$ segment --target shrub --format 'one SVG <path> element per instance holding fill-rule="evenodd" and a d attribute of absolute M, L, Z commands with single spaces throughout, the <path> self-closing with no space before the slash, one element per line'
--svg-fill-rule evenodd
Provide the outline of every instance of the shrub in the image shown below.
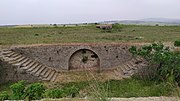
<path fill-rule="evenodd" d="M 8 100 L 9 96 L 7 92 L 5 91 L 3 92 L 1 92 L 0 95 L 0 101 L 4 100 Z"/>
<path fill-rule="evenodd" d="M 43 84 L 39 83 L 34 83 L 30 85 L 29 85 L 25 91 L 26 97 L 30 100 L 38 100 L 44 97 L 43 96 L 43 95 L 45 91 L 45 86 Z"/>
<path fill-rule="evenodd" d="M 134 56 L 137 52 L 137 50 L 135 46 L 131 46 L 133 47 L 129 48 L 129 50 Z"/>
<path fill-rule="evenodd" d="M 179 47 L 180 45 L 180 40 L 176 40 L 174 43 L 174 47 L 175 46 Z"/>
<path fill-rule="evenodd" d="M 115 24 L 113 24 L 112 27 L 114 32 L 121 32 L 122 30 L 122 25 L 121 25 L 117 23 Z"/>
<path fill-rule="evenodd" d="M 66 88 L 65 87 L 64 92 L 66 96 L 71 96 L 73 99 L 76 95 L 77 94 L 79 93 L 79 89 L 77 87 L 73 86 L 71 87 Z"/>
<path fill-rule="evenodd" d="M 25 91 L 24 93 L 25 85 L 25 81 L 20 81 L 10 86 L 11 89 L 13 94 L 12 96 L 13 100 L 17 100 L 24 99 L 25 96 L 24 95 Z"/>
<path fill-rule="evenodd" d="M 155 26 L 159 26 L 159 24 L 155 24 Z"/>
<path fill-rule="evenodd" d="M 53 24 L 53 26 L 57 26 L 57 24 Z"/>
<path fill-rule="evenodd" d="M 53 89 L 51 90 L 46 90 L 45 94 L 46 92 L 45 96 L 46 94 L 46 97 L 51 98 L 60 98 L 64 97 L 64 91 L 61 89 Z"/>
<path fill-rule="evenodd" d="M 37 33 L 33 35 L 38 36 L 40 35 Z"/>
<path fill-rule="evenodd" d="M 132 54 L 137 55 L 144 57 L 148 62 L 149 60 L 150 66 L 154 67 L 155 66 L 156 68 L 154 72 L 155 74 L 152 79 L 154 79 L 160 81 L 167 81 L 172 83 L 177 82 L 179 85 L 180 83 L 180 79 L 179 81 L 180 75 L 180 61 L 180 53 L 171 52 L 168 47 L 164 47 L 164 45 L 160 43 L 154 43 L 154 44 L 146 46 L 144 46 L 138 49 L 134 46 L 129 49 L 129 50 Z"/>

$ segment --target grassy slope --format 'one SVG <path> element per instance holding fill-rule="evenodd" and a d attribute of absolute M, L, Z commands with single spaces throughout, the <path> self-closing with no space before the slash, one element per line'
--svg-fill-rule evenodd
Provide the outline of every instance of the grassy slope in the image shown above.
<path fill-rule="evenodd" d="M 180 39 L 180 26 L 145 26 L 125 25 L 120 25 L 119 32 L 116 28 L 111 32 L 105 32 L 98 29 L 93 25 L 89 25 L 91 26 L 86 26 L 66 27 L 51 28 L 53 27 L 45 28 L 46 27 L 35 28 L 0 28 L 0 45 L 7 45 L 28 44 L 32 44 L 53 43 L 98 43 L 107 42 L 105 43 L 114 42 L 148 42 L 161 41 L 165 42 L 168 41 L 173 41 L 177 39 Z M 144 37 L 141 39 L 135 39 L 138 37 Z"/>

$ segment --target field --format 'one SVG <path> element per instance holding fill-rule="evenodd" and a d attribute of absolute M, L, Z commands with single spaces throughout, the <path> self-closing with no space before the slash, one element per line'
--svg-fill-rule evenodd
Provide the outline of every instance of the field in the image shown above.
<path fill-rule="evenodd" d="M 42 44 L 47 44 L 70 43 L 142 43 L 165 42 L 172 43 L 176 40 L 180 40 L 180 26 L 155 26 L 133 25 L 114 25 L 112 30 L 106 30 L 98 29 L 94 24 L 90 24 L 86 26 L 79 25 L 71 26 L 52 26 L 50 27 L 46 26 L 40 27 L 42 26 L 31 27 L 33 26 L 23 27 L 25 26 L 13 27 L 0 27 L 0 49 L 2 45 L 3 46 L 19 45 Z M 178 84 L 174 85 L 170 83 L 165 81 L 161 82 L 154 80 L 150 80 L 134 78 L 121 80 L 109 80 L 109 78 L 103 81 L 103 79 L 99 80 L 97 78 L 89 80 L 87 79 L 95 77 L 93 76 L 83 80 L 79 77 L 80 73 L 79 72 L 77 78 L 74 77 L 74 81 L 69 82 L 67 78 L 63 78 L 62 82 L 56 83 L 42 83 L 46 86 L 46 90 L 52 90 L 59 91 L 57 90 L 63 91 L 63 96 L 58 95 L 54 98 L 68 97 L 70 96 L 65 94 L 67 93 L 66 89 L 74 87 L 78 91 L 75 94 L 77 98 L 83 98 L 88 96 L 104 98 L 102 97 L 120 97 L 124 98 L 135 97 L 163 96 L 180 96 L 180 89 Z M 2 92 L 5 91 L 11 95 L 12 95 L 12 90 L 9 86 L 13 84 L 12 82 L 5 84 L 0 84 L 0 98 L 2 98 Z M 46 98 L 52 96 L 42 95 Z M 68 74 L 73 75 L 69 71 Z M 82 74 L 86 77 L 88 75 Z M 107 78 L 106 75 L 102 77 Z"/>
<path fill-rule="evenodd" d="M 117 25 L 111 30 L 106 31 L 99 29 L 96 28 L 95 25 L 90 25 L 86 26 L 68 26 L 62 27 L 64 26 L 56 27 L 18 27 L 4 28 L 0 28 L 0 45 L 13 45 L 34 44 L 40 44 L 61 43 L 107 43 L 132 42 L 160 42 L 158 41 L 165 42 L 173 42 L 178 39 L 180 39 L 180 26 L 152 26 L 132 25 Z"/>

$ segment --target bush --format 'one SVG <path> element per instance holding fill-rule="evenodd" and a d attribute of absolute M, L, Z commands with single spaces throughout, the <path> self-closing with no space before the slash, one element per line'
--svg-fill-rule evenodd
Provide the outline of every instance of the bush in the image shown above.
<path fill-rule="evenodd" d="M 16 83 L 10 86 L 10 87 L 12 91 L 13 96 L 12 94 L 13 101 L 14 100 L 19 100 L 24 99 L 25 95 L 23 94 L 25 94 L 24 89 L 25 91 L 25 81 L 20 81 Z"/>
<path fill-rule="evenodd" d="M 37 33 L 33 35 L 38 36 L 40 35 Z"/>
<path fill-rule="evenodd" d="M 15 83 L 10 86 L 11 91 L 12 89 L 12 94 L 10 95 L 9 96 L 7 92 L 0 93 L 0 100 L 6 99 L 7 100 L 23 100 L 27 98 L 30 100 L 38 100 L 44 97 L 43 96 L 43 95 L 45 91 L 45 87 L 41 84 L 39 83 L 34 83 L 28 86 L 25 85 L 25 81 L 20 81 L 16 83 Z"/>
<path fill-rule="evenodd" d="M 46 92 L 45 96 L 46 94 L 46 97 L 51 98 L 60 98 L 64 97 L 64 91 L 60 89 L 53 89 L 51 90 L 46 90 L 45 94 Z"/>
<path fill-rule="evenodd" d="M 70 97 L 74 98 L 76 95 L 77 94 L 79 93 L 79 89 L 77 87 L 73 86 L 71 87 L 66 88 L 65 87 L 64 92 L 66 96 L 70 96 Z"/>
<path fill-rule="evenodd" d="M 56 89 L 46 90 L 45 95 L 46 97 L 51 98 L 56 98 L 69 97 L 74 98 L 79 92 L 79 88 L 73 85 L 72 86 L 68 86 L 64 87 L 61 89 Z"/>
<path fill-rule="evenodd" d="M 129 49 L 129 50 L 132 54 L 141 56 L 148 61 L 149 61 L 151 67 L 156 67 L 155 72 L 154 70 L 155 75 L 152 79 L 160 81 L 167 81 L 173 83 L 178 82 L 176 83 L 180 84 L 180 79 L 179 81 L 180 75 L 180 57 L 180 53 L 171 52 L 168 47 L 164 47 L 164 45 L 160 43 L 159 44 L 155 43 L 154 44 L 146 46 L 144 46 L 138 49 L 134 46 Z"/>
<path fill-rule="evenodd" d="M 114 32 L 121 32 L 122 30 L 122 25 L 117 23 L 115 24 L 113 24 L 112 27 Z"/>
<path fill-rule="evenodd" d="M 176 40 L 174 43 L 174 47 L 175 46 L 179 47 L 180 45 L 180 40 Z"/>
<path fill-rule="evenodd" d="M 3 92 L 1 92 L 0 95 L 0 101 L 4 100 L 8 100 L 9 96 L 7 92 L 5 91 Z"/>
<path fill-rule="evenodd" d="M 44 97 L 43 96 L 43 95 L 45 91 L 45 88 L 43 84 L 39 83 L 34 83 L 30 85 L 29 85 L 25 91 L 26 97 L 30 100 L 38 100 Z"/>

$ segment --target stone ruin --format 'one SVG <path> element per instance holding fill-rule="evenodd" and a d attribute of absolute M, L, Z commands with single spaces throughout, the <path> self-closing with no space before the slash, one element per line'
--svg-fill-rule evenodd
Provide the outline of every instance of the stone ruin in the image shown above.
<path fill-rule="evenodd" d="M 0 50 L 0 82 L 7 82 L 11 81 L 14 82 L 20 80 L 26 80 L 30 82 L 39 81 L 45 81 L 56 82 L 58 77 L 59 79 L 60 77 L 61 71 L 75 71 L 96 70 L 100 71 L 105 70 L 113 70 L 113 71 L 115 75 L 123 78 L 124 77 L 129 77 L 136 73 L 138 69 L 147 66 L 143 63 L 143 59 L 138 57 L 134 58 L 128 50 L 131 45 L 125 44 L 57 44 L 55 45 L 39 45 L 19 46 L 15 46 L 8 48 Z"/>

